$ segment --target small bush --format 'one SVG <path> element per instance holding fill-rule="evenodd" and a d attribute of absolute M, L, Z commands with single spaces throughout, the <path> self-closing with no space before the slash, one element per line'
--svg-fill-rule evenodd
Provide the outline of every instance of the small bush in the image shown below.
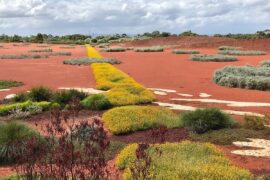
<path fill-rule="evenodd" d="M 108 99 L 105 95 L 101 94 L 97 94 L 95 95 L 91 95 L 87 97 L 81 102 L 83 107 L 87 109 L 94 110 L 103 110 L 108 109 L 112 106 Z"/>
<path fill-rule="evenodd" d="M 266 61 L 262 61 L 260 64 L 261 67 L 270 67 L 270 60 L 264 60 Z"/>
<path fill-rule="evenodd" d="M 53 50 L 49 48 L 47 49 L 33 49 L 28 52 L 52 52 Z"/>
<path fill-rule="evenodd" d="M 125 48 L 117 47 L 113 48 L 107 48 L 100 50 L 103 52 L 124 52 L 127 50 Z"/>
<path fill-rule="evenodd" d="M 4 89 L 12 87 L 16 87 L 21 86 L 24 84 L 22 82 L 9 80 L 9 81 L 4 80 L 0 80 L 0 89 Z"/>
<path fill-rule="evenodd" d="M 143 48 L 135 48 L 134 51 L 137 52 L 163 52 L 164 50 L 164 48 L 160 47 L 147 47 Z"/>
<path fill-rule="evenodd" d="M 36 54 L 28 55 L 24 54 L 21 54 L 17 55 L 2 55 L 1 54 L 0 59 L 35 59 L 44 58 L 48 58 L 48 55 L 42 55 Z"/>
<path fill-rule="evenodd" d="M 210 62 L 228 62 L 237 61 L 237 58 L 232 56 L 222 55 L 214 55 L 202 54 L 200 55 L 192 55 L 190 59 L 194 61 Z"/>
<path fill-rule="evenodd" d="M 175 54 L 200 54 L 200 52 L 196 50 L 192 50 L 180 49 L 176 49 L 178 50 L 173 50 L 172 53 Z"/>
<path fill-rule="evenodd" d="M 230 117 L 222 112 L 218 109 L 214 108 L 207 108 L 205 109 L 197 109 L 196 111 L 192 112 L 188 112 L 183 114 L 182 119 L 184 126 L 188 127 L 189 128 L 194 132 L 200 134 L 204 133 L 210 130 L 216 130 L 224 128 L 228 128 L 233 126 L 234 122 Z"/>
<path fill-rule="evenodd" d="M 52 90 L 48 88 L 43 86 L 38 86 L 40 87 L 35 87 L 30 90 L 29 95 L 30 100 L 37 102 L 46 101 L 51 101 L 53 96 L 53 92 Z"/>
<path fill-rule="evenodd" d="M 240 49 L 240 47 L 228 46 L 221 46 L 217 49 L 220 50 L 236 50 Z"/>
<path fill-rule="evenodd" d="M 256 130 L 261 130 L 266 129 L 266 124 L 270 124 L 270 117 L 266 116 L 267 117 L 261 117 L 249 116 L 245 116 L 245 119 L 244 117 L 245 122 L 244 126 L 249 129 Z"/>
<path fill-rule="evenodd" d="M 180 118 L 170 110 L 165 108 L 150 106 L 127 106 L 115 108 L 104 113 L 103 118 L 106 127 L 114 134 L 124 134 L 137 131 L 154 128 L 158 127 L 163 125 L 169 128 L 174 128 L 182 126 L 182 122 Z"/>
<path fill-rule="evenodd" d="M 55 92 L 52 99 L 53 101 L 54 102 L 55 102 L 61 105 L 62 107 L 70 103 L 72 100 L 77 99 L 82 100 L 87 97 L 87 94 L 86 93 L 75 90 L 71 89 L 73 90 L 64 90 Z"/>
<path fill-rule="evenodd" d="M 53 52 L 46 55 L 50 56 L 70 56 L 73 54 L 70 52 Z"/>
<path fill-rule="evenodd" d="M 65 49 L 73 49 L 77 47 L 73 46 L 61 46 L 58 48 Z"/>
<path fill-rule="evenodd" d="M 13 157 L 14 152 L 21 150 L 19 149 L 21 148 L 16 146 L 16 143 L 26 140 L 27 138 L 36 137 L 38 136 L 38 133 L 30 128 L 24 124 L 16 121 L 10 121 L 6 123 L 0 123 L 0 164 L 8 164 L 13 163 L 17 160 Z"/>
<path fill-rule="evenodd" d="M 237 56 L 242 55 L 266 55 L 266 52 L 262 51 L 252 50 L 252 51 L 236 50 L 223 50 L 218 52 L 220 53 L 218 54 L 227 55 L 239 55 Z"/>
<path fill-rule="evenodd" d="M 115 59 L 111 59 L 97 58 L 92 58 L 82 57 L 80 58 L 74 58 L 66 60 L 63 61 L 64 64 L 75 65 L 89 65 L 95 63 L 104 63 L 115 64 L 119 64 L 122 62 L 120 61 Z"/>
<path fill-rule="evenodd" d="M 28 100 L 30 100 L 29 95 L 29 93 L 27 92 L 19 92 L 14 98 L 13 100 L 16 102 L 24 102 Z"/>

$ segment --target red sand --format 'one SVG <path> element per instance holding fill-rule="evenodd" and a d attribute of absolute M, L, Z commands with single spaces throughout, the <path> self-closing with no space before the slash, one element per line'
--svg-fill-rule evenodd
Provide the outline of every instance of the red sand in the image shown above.
<path fill-rule="evenodd" d="M 0 92 L 0 100 L 8 94 L 15 93 L 23 90 L 27 90 L 34 86 L 42 85 L 50 87 L 56 89 L 60 87 L 95 87 L 95 79 L 89 66 L 78 66 L 64 65 L 61 61 L 74 57 L 86 56 L 86 51 L 85 47 L 77 46 L 73 49 L 62 49 L 58 47 L 66 45 L 54 45 L 50 48 L 52 48 L 54 52 L 72 52 L 72 56 L 52 56 L 48 58 L 38 59 L 32 59 L 4 60 L 0 59 L 0 80 L 13 80 L 22 81 L 26 85 L 19 87 L 11 88 L 11 91 L 4 92 Z M 4 44 L 5 48 L 7 47 L 9 49 L 0 49 L 0 54 L 30 54 L 27 52 L 31 49 L 43 49 L 35 46 L 38 44 L 32 44 L 29 46 L 14 46 L 10 43 L 8 44 Z M 30 53 L 33 54 L 39 54 L 37 53 Z"/>

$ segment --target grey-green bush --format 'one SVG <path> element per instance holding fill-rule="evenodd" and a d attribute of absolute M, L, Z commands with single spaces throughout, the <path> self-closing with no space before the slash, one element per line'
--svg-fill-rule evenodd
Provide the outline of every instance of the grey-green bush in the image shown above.
<path fill-rule="evenodd" d="M 228 62 L 237 61 L 237 58 L 233 56 L 223 55 L 213 55 L 205 54 L 201 54 L 199 55 L 192 55 L 190 59 L 190 60 L 195 61 L 210 62 Z"/>
<path fill-rule="evenodd" d="M 125 52 L 126 50 L 126 48 L 116 47 L 112 48 L 106 48 L 100 50 L 103 52 Z"/>
<path fill-rule="evenodd" d="M 240 49 L 240 47 L 228 46 L 221 46 L 217 49 L 220 50 L 236 50 Z"/>
<path fill-rule="evenodd" d="M 264 60 L 266 61 L 262 61 L 260 64 L 261 67 L 270 67 L 270 60 Z"/>
<path fill-rule="evenodd" d="M 251 50 L 222 50 L 218 52 L 220 53 L 218 54 L 229 55 L 239 55 L 237 56 L 246 55 L 264 55 L 267 53 L 263 51 Z"/>
<path fill-rule="evenodd" d="M 180 49 L 175 49 L 177 50 L 173 50 L 172 53 L 175 54 L 200 54 L 200 52 L 196 50 L 192 50 Z"/>
<path fill-rule="evenodd" d="M 37 87 L 35 87 L 31 89 L 28 96 L 29 96 L 29 99 L 35 102 L 47 101 L 51 101 L 53 96 L 53 91 L 47 87 L 41 86 Z"/>
<path fill-rule="evenodd" d="M 101 94 L 97 94 L 95 95 L 91 95 L 85 98 L 81 103 L 84 108 L 91 110 L 103 110 L 108 109 L 112 106 L 111 104 L 105 95 Z"/>
<path fill-rule="evenodd" d="M 163 52 L 164 50 L 164 48 L 160 47 L 147 47 L 143 48 L 135 48 L 134 51 L 137 52 Z"/>
<path fill-rule="evenodd" d="M 106 63 L 115 64 L 119 64 L 122 62 L 120 61 L 115 59 L 111 59 L 97 58 L 79 57 L 81 58 L 74 58 L 66 60 L 63 61 L 63 64 L 74 65 L 89 65 L 93 63 Z"/>

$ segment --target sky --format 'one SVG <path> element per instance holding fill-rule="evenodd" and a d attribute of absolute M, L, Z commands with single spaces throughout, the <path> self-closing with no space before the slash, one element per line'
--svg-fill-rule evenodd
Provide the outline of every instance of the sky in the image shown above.
<path fill-rule="evenodd" d="M 0 0 L 0 34 L 4 34 L 13 35 L 13 34 L 26 35 L 37 34 L 38 32 L 56 35 L 73 34 L 77 33 L 90 35 L 91 34 L 112 34 L 119 33 L 136 34 L 146 32 L 151 32 L 155 30 L 164 31 L 178 34 L 184 31 L 190 30 L 200 34 L 207 34 L 248 33 L 253 33 L 259 30 L 270 29 L 270 0 Z"/>

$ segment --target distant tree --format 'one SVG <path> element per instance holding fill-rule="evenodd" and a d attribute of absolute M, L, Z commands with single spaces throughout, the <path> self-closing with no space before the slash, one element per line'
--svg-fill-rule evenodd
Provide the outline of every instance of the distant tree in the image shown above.
<path fill-rule="evenodd" d="M 160 36 L 160 32 L 158 31 L 153 31 L 152 33 L 152 37 L 159 37 Z"/>
<path fill-rule="evenodd" d="M 171 34 L 172 33 L 166 32 L 162 32 L 161 35 L 163 37 L 169 37 Z"/>
<path fill-rule="evenodd" d="M 44 41 L 43 36 L 41 33 L 40 34 L 39 32 L 36 36 L 35 41 L 39 43 L 43 43 L 43 39 Z"/>
<path fill-rule="evenodd" d="M 188 31 L 186 31 L 180 34 L 180 36 L 198 36 L 198 34 L 194 33 L 190 30 Z"/>

